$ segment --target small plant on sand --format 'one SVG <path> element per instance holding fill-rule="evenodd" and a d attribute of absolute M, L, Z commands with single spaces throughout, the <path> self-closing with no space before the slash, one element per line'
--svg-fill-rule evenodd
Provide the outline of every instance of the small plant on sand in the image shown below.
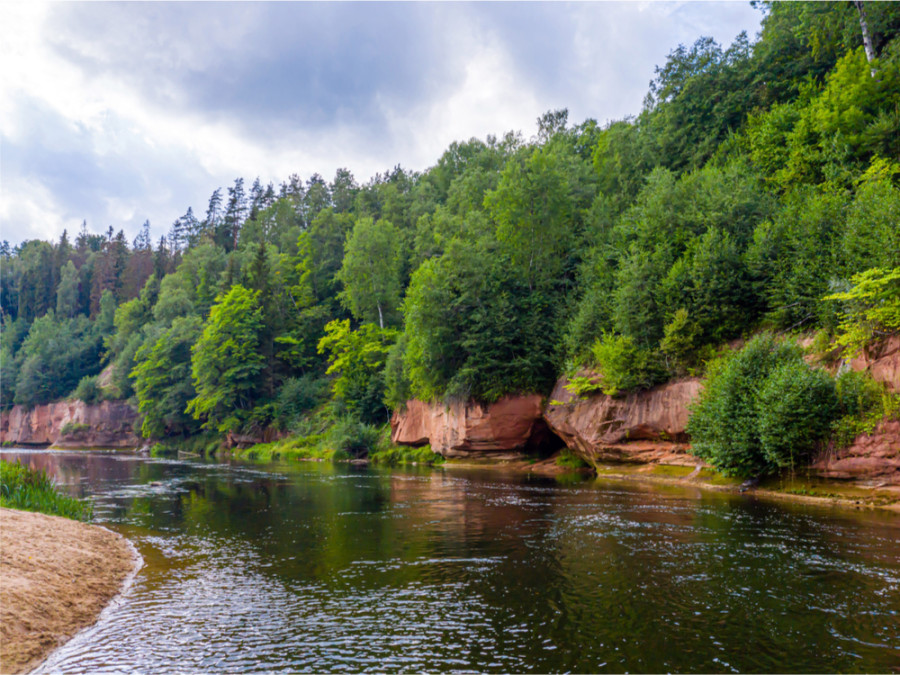
<path fill-rule="evenodd" d="M 89 501 L 82 501 L 60 493 L 56 486 L 43 470 L 38 471 L 24 466 L 17 460 L 14 464 L 0 459 L 0 507 L 12 508 L 66 517 L 77 520 L 88 521 L 93 518 L 93 504 Z"/>

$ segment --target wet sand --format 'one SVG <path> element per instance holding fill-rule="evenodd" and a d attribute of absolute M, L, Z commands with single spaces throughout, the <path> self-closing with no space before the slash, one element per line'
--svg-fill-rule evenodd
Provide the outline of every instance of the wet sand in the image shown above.
<path fill-rule="evenodd" d="M 0 673 L 25 673 L 41 663 L 50 653 L 77 633 L 95 622 L 103 609 L 120 591 L 126 579 L 139 563 L 127 541 L 119 535 L 102 528 L 59 517 L 0 508 Z"/>

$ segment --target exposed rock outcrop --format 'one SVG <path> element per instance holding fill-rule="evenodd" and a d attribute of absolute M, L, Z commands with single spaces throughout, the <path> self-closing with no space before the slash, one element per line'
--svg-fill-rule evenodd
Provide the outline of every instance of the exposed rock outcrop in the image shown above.
<path fill-rule="evenodd" d="M 632 393 L 620 398 L 603 395 L 595 395 L 580 399 L 566 388 L 568 380 L 562 377 L 555 386 L 544 416 L 551 430 L 565 442 L 567 446 L 585 459 L 592 462 L 615 461 L 685 465 L 697 465 L 703 463 L 689 454 L 688 438 L 685 429 L 689 415 L 688 407 L 701 390 L 701 382 L 697 379 L 688 379 L 672 382 L 649 390 Z"/>
<path fill-rule="evenodd" d="M 684 379 L 618 398 L 602 395 L 579 398 L 566 389 L 568 379 L 560 378 L 545 407 L 539 395 L 507 397 L 489 406 L 475 403 L 430 404 L 415 400 L 409 401 L 405 410 L 396 412 L 391 421 L 393 442 L 420 447 L 429 443 L 435 451 L 447 457 L 519 458 L 525 452 L 560 441 L 586 460 L 594 463 L 621 462 L 706 466 L 702 461 L 690 454 L 689 438 L 686 432 L 690 404 L 700 393 L 702 384 L 700 379 Z M 883 422 L 872 435 L 859 437 L 849 448 L 822 456 L 813 466 L 813 471 L 824 477 L 871 480 L 900 484 L 898 477 L 900 422 Z M 848 364 L 855 370 L 868 372 L 894 392 L 900 391 L 900 336 L 892 336 Z"/>
<path fill-rule="evenodd" d="M 865 353 L 850 361 L 850 367 L 857 371 L 868 371 L 876 381 L 885 383 L 888 390 L 896 393 L 900 391 L 900 335 L 894 335 L 883 341 L 868 348 Z"/>
<path fill-rule="evenodd" d="M 53 446 L 63 448 L 99 447 L 118 448 L 135 448 L 140 446 L 141 441 L 132 429 L 138 413 L 125 401 L 106 401 L 96 404 L 89 405 L 81 401 L 62 401 L 35 407 L 29 410 L 17 405 L 0 415 L 0 442 L 21 445 Z"/>
<path fill-rule="evenodd" d="M 392 440 L 396 443 L 415 446 L 430 444 L 434 451 L 448 458 L 468 458 L 515 459 L 532 449 L 561 445 L 551 434 L 542 418 L 543 400 L 541 396 L 535 395 L 507 396 L 490 405 L 472 402 L 428 403 L 417 400 L 408 401 L 405 410 L 395 412 L 391 420 Z"/>
<path fill-rule="evenodd" d="M 900 420 L 883 420 L 871 434 L 860 435 L 850 446 L 836 451 L 826 451 L 811 466 L 812 472 L 820 477 L 859 481 L 869 481 L 879 484 L 900 486 Z"/>

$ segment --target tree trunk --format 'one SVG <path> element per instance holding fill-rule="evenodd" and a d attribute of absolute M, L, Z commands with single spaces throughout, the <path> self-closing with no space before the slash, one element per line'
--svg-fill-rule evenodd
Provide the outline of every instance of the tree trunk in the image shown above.
<path fill-rule="evenodd" d="M 871 63 L 875 57 L 874 49 L 868 27 L 866 15 L 862 0 L 855 0 L 854 4 L 858 10 L 864 46 L 868 62 Z M 871 74 L 874 78 L 875 75 L 875 69 L 871 68 Z"/>

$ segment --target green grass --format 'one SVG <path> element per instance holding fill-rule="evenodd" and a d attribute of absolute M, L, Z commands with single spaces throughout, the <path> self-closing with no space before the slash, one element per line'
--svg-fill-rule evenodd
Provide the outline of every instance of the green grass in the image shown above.
<path fill-rule="evenodd" d="M 245 449 L 229 450 L 231 456 L 237 459 L 265 462 L 277 460 L 298 460 L 341 461 L 353 458 L 368 458 L 371 462 L 388 466 L 419 464 L 435 465 L 444 462 L 443 458 L 431 450 L 429 446 L 415 448 L 395 445 L 390 440 L 390 430 L 388 426 L 376 427 L 339 419 L 319 433 L 293 436 L 269 443 L 257 444 Z"/>
<path fill-rule="evenodd" d="M 368 459 L 374 463 L 388 466 L 411 465 L 436 465 L 441 464 L 445 461 L 442 456 L 432 451 L 430 446 L 415 447 L 401 446 L 391 444 L 386 447 L 382 447 L 370 453 Z"/>
<path fill-rule="evenodd" d="M 743 479 L 726 476 L 712 469 L 703 468 L 696 477 L 701 481 L 712 485 L 723 486 L 739 486 L 743 481 Z"/>
<path fill-rule="evenodd" d="M 575 470 L 591 466 L 578 456 L 568 449 L 563 449 L 559 454 L 555 462 L 557 466 Z"/>
<path fill-rule="evenodd" d="M 671 465 L 657 465 L 652 467 L 651 473 L 654 475 L 675 478 L 684 478 L 692 474 L 695 469 L 693 466 Z"/>
<path fill-rule="evenodd" d="M 0 459 L 0 506 L 61 516 L 77 520 L 88 521 L 93 518 L 93 502 L 76 499 L 60 493 L 52 481 L 43 470 L 39 471 L 25 467 L 17 460 L 15 464 Z"/>
<path fill-rule="evenodd" d="M 235 449 L 230 451 L 231 456 L 237 459 L 260 461 L 287 460 L 338 460 L 347 458 L 346 453 L 328 447 L 323 434 L 315 434 L 307 436 L 295 436 L 268 443 L 260 443 L 245 449 Z"/>

